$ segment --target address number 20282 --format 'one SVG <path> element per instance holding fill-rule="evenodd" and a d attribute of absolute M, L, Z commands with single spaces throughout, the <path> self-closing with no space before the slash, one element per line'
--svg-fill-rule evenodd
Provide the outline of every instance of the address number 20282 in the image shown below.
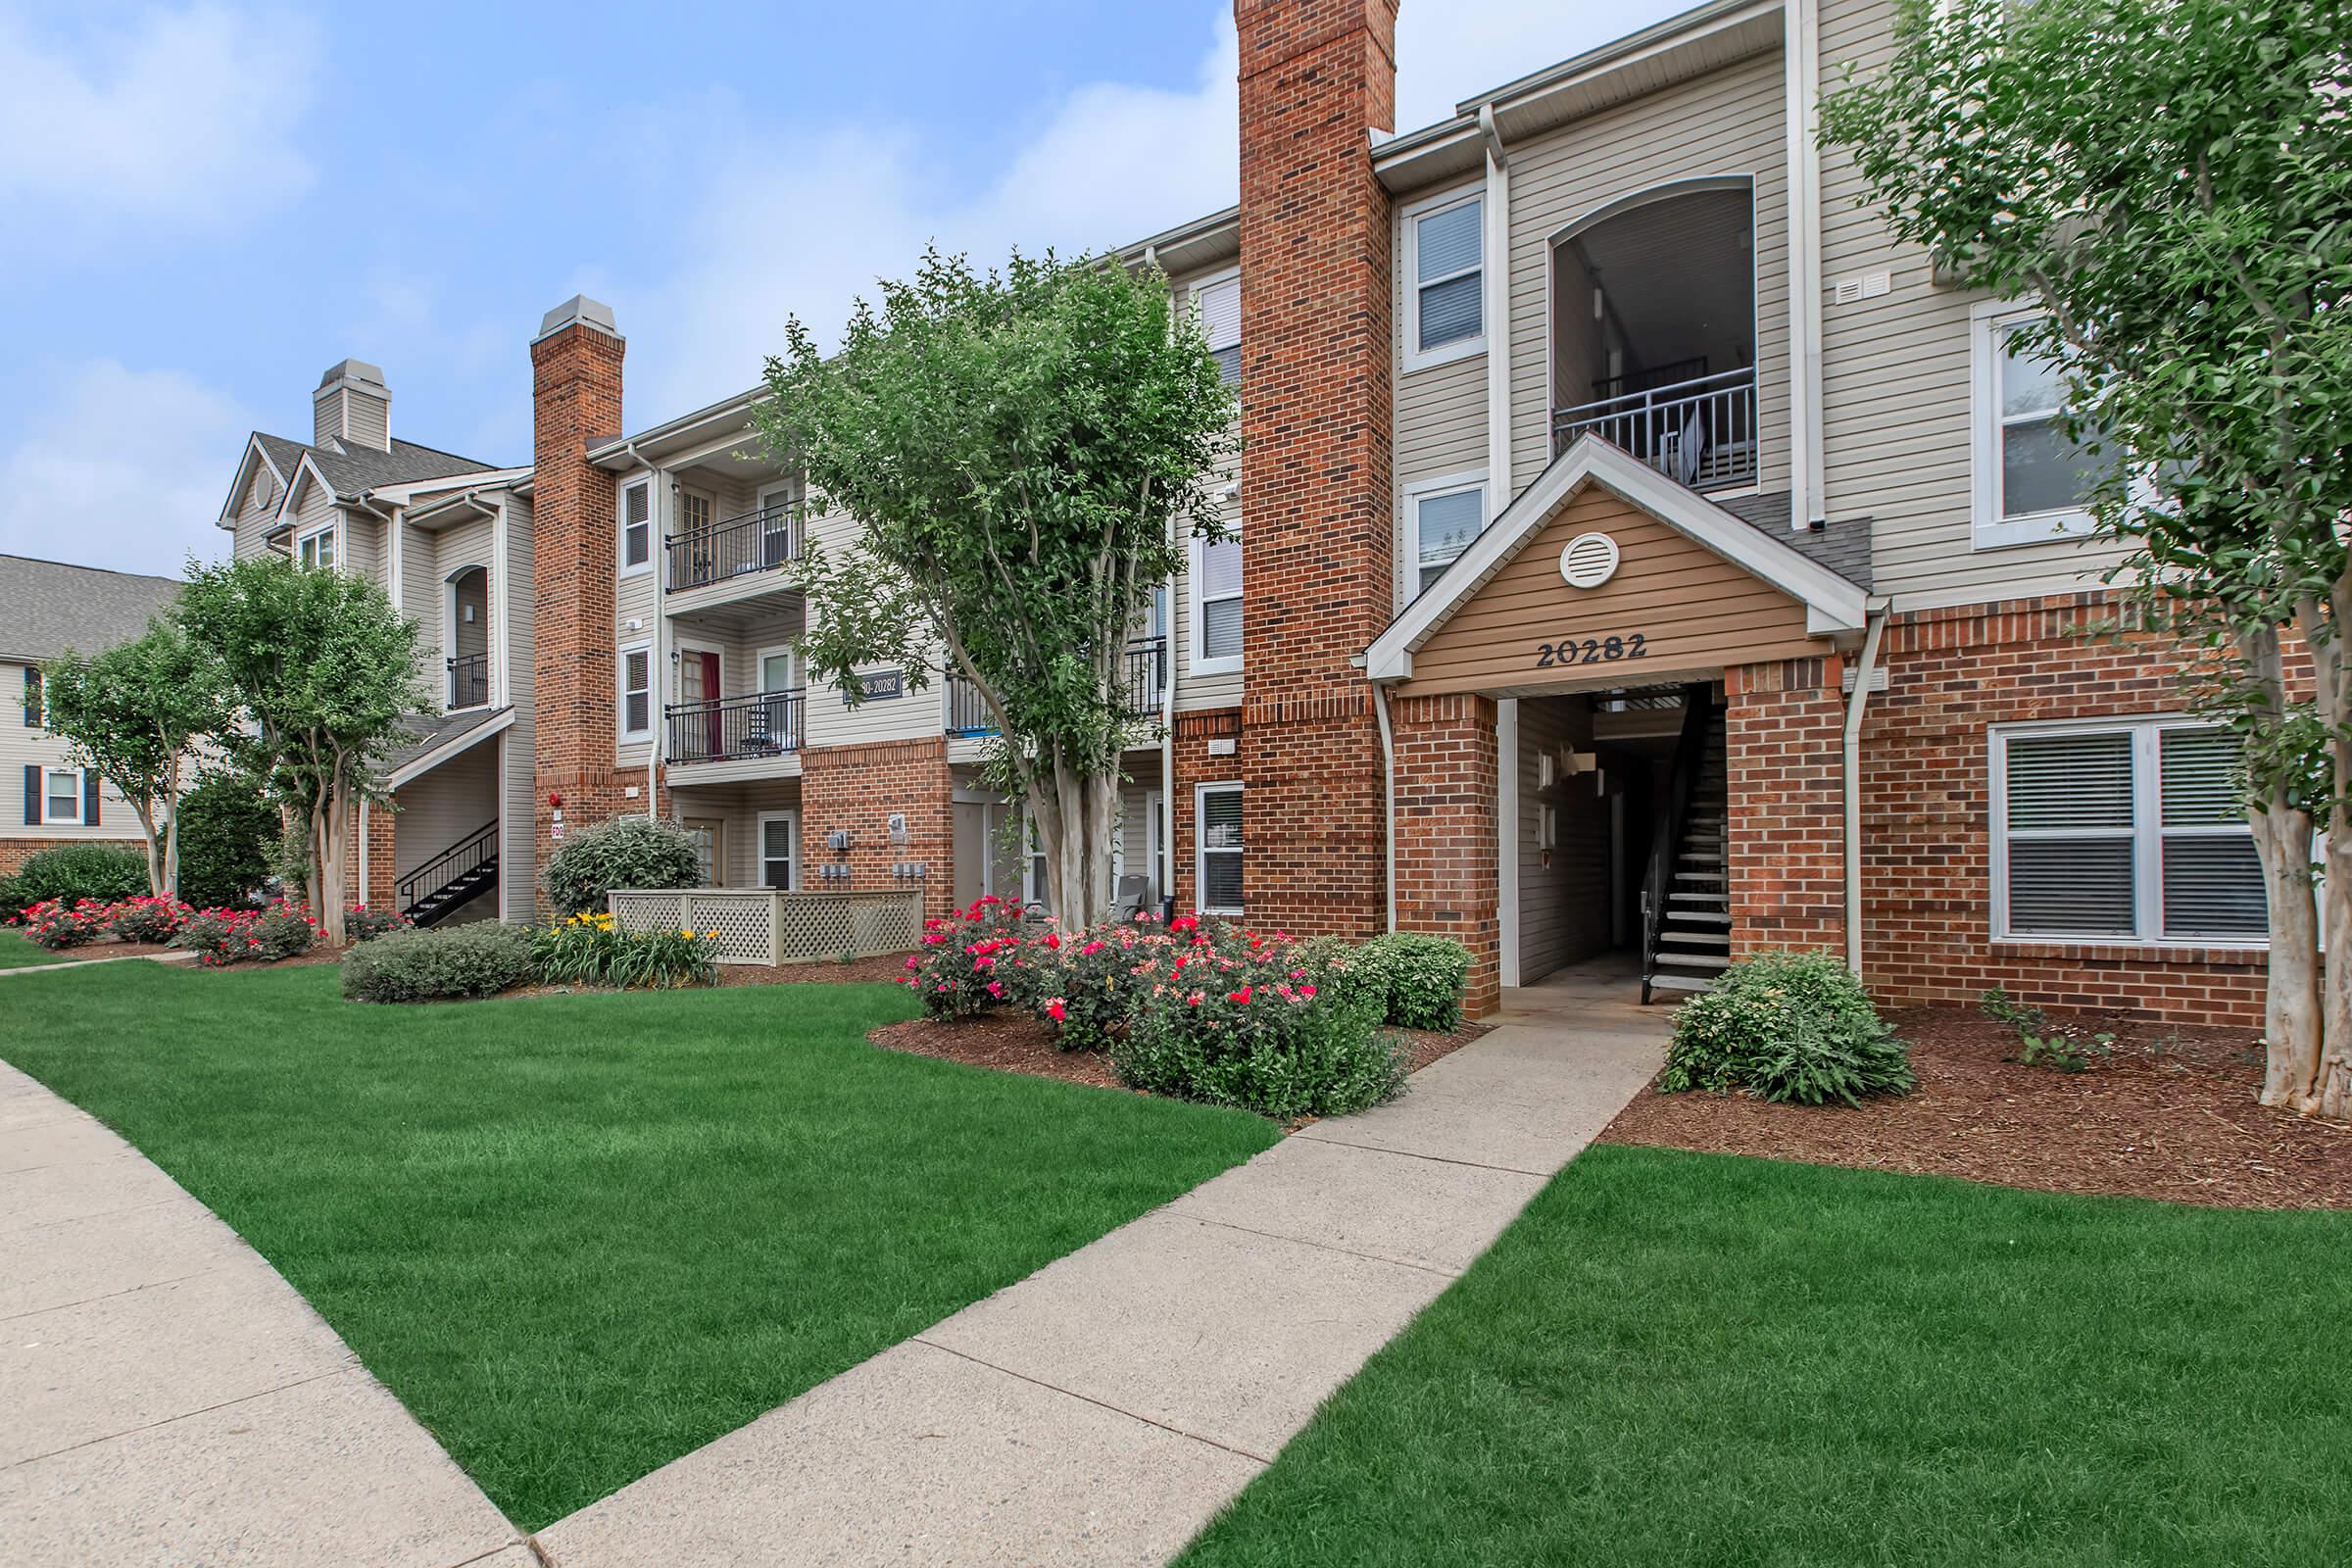
<path fill-rule="evenodd" d="M 1542 668 L 1600 662 L 1646 657 L 1646 636 L 1637 633 L 1579 640 L 1572 638 L 1540 644 L 1537 667 Z"/>

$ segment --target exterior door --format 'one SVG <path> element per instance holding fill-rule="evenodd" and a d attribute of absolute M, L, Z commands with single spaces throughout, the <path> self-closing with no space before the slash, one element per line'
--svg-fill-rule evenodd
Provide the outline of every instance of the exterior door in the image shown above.
<path fill-rule="evenodd" d="M 722 885 L 724 866 L 724 819 L 710 817 L 684 817 L 681 823 L 694 843 L 698 866 L 699 886 L 713 887 Z"/>
<path fill-rule="evenodd" d="M 760 819 L 760 881 L 762 886 L 789 890 L 795 886 L 793 864 L 797 848 L 797 819 L 792 813 L 763 813 Z"/>
<path fill-rule="evenodd" d="M 762 652 L 760 661 L 760 690 L 768 700 L 760 705 L 761 735 L 766 744 L 778 749 L 788 749 L 799 745 L 798 724 L 791 694 L 800 686 L 797 656 L 790 648 Z"/>
<path fill-rule="evenodd" d="M 678 532 L 688 543 L 687 559 L 688 584 L 698 584 L 712 581 L 719 575 L 712 535 L 713 508 L 712 499 L 708 495 L 692 491 L 681 491 L 678 496 Z"/>
<path fill-rule="evenodd" d="M 968 907 L 988 891 L 987 865 L 989 857 L 987 808 L 979 803 L 958 801 L 953 804 L 954 898 L 958 907 Z"/>
<path fill-rule="evenodd" d="M 692 705 L 703 705 L 704 722 L 695 725 L 690 716 L 680 727 L 676 738 L 682 760 L 708 760 L 723 757 L 722 715 L 715 703 L 721 695 L 720 657 L 714 652 L 681 647 L 678 657 L 680 704 L 693 711 Z"/>

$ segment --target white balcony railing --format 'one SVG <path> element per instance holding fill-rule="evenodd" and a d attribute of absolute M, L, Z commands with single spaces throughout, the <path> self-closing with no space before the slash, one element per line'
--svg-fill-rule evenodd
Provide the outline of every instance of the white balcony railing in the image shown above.
<path fill-rule="evenodd" d="M 1552 454 L 1556 457 L 1583 434 L 1596 434 L 1690 488 L 1703 491 L 1755 483 L 1757 476 L 1756 372 L 1747 367 L 1555 411 Z"/>

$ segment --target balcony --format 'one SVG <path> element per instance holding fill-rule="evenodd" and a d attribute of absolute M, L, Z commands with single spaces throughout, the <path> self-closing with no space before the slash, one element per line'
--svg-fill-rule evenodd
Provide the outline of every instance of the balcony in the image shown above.
<path fill-rule="evenodd" d="M 1125 695 L 1125 711 L 1130 718 L 1145 719 L 1158 716 L 1166 689 L 1168 647 L 1166 636 L 1132 639 L 1123 650 L 1119 688 Z M 977 689 L 961 675 L 950 671 L 946 681 L 946 733 L 953 738 L 980 737 L 997 733 L 995 722 Z"/>
<path fill-rule="evenodd" d="M 804 739 L 805 691 L 798 689 L 669 705 L 663 710 L 667 725 L 666 759 L 673 763 L 687 764 L 778 757 L 798 751 Z"/>
<path fill-rule="evenodd" d="M 802 502 L 778 504 L 665 538 L 668 591 L 675 592 L 776 569 L 801 559 L 806 548 L 806 510 Z"/>
<path fill-rule="evenodd" d="M 486 653 L 455 657 L 446 660 L 448 692 L 446 710 L 453 711 L 485 706 L 489 700 L 489 661 Z"/>
<path fill-rule="evenodd" d="M 1702 491 L 1751 485 L 1757 481 L 1757 421 L 1755 370 L 1743 368 L 1709 375 L 1701 375 L 1554 411 L 1552 451 L 1555 458 L 1583 434 L 1594 434 L 1618 446 L 1664 474 L 1692 489 Z"/>

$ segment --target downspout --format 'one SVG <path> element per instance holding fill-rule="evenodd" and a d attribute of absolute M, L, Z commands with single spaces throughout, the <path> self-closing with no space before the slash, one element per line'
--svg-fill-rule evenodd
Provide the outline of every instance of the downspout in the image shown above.
<path fill-rule="evenodd" d="M 1509 227 L 1509 165 L 1492 104 L 1481 105 L 1477 121 L 1485 142 L 1487 193 L 1485 226 L 1488 401 L 1488 521 L 1500 514 L 1513 497 L 1512 466 Z"/>
<path fill-rule="evenodd" d="M 1373 684 L 1377 720 L 1381 740 L 1384 787 L 1384 852 L 1386 929 L 1391 932 L 1396 931 L 1396 825 L 1395 749 L 1387 683 L 1375 680 Z"/>
<path fill-rule="evenodd" d="M 1166 908 L 1172 910 L 1176 879 L 1174 840 L 1175 810 L 1174 715 L 1180 661 L 1176 656 L 1177 578 L 1172 574 L 1165 583 L 1166 605 L 1162 638 L 1167 660 L 1162 695 L 1161 713 L 1162 726 L 1161 768 L 1162 773 L 1160 846 L 1163 864 L 1152 868 L 1154 876 L 1164 873 L 1165 883 L 1158 889 Z M 1168 524 L 1171 550 L 1179 553 L 1183 548 L 1176 515 L 1171 514 Z"/>
<path fill-rule="evenodd" d="M 1802 531 L 1826 516 L 1822 449 L 1822 292 L 1820 160 L 1814 133 L 1818 108 L 1819 0 L 1787 0 L 1784 11 L 1786 152 L 1789 189 L 1788 316 L 1790 369 L 1790 528 Z"/>
<path fill-rule="evenodd" d="M 1859 979 L 1862 972 L 1862 875 L 1860 784 L 1861 735 L 1872 677 L 1876 671 L 1888 611 L 1881 609 L 1867 612 L 1867 628 L 1844 716 L 1841 762 L 1842 772 L 1845 947 L 1847 967 Z"/>

